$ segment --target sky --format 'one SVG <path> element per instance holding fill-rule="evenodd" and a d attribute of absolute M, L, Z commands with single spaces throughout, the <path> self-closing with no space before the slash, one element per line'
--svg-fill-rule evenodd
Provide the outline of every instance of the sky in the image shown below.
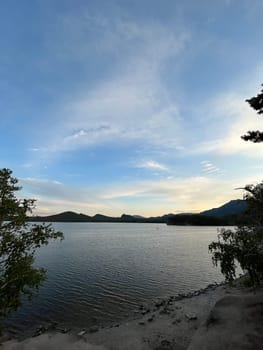
<path fill-rule="evenodd" d="M 243 141 L 240 137 L 249 130 L 263 130 L 263 119 L 244 101 L 260 92 L 263 83 L 262 0 L 95 0 L 7 0 L 0 3 L 0 167 L 11 168 L 23 187 L 20 196 L 37 199 L 35 214 L 47 215 L 69 210 L 90 215 L 98 213 L 115 216 L 125 213 L 148 216 L 182 212 L 197 212 L 219 206 L 232 199 L 242 198 L 243 192 L 235 188 L 262 181 L 263 161 L 263 145 Z"/>

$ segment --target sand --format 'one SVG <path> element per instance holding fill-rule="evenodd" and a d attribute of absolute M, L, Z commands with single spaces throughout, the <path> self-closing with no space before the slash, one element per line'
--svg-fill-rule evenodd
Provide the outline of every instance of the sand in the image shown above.
<path fill-rule="evenodd" d="M 2 343 L 0 350 L 42 350 L 46 349 L 55 350 L 81 349 L 96 350 L 157 350 L 210 349 L 222 349 L 222 341 L 219 348 L 217 337 L 221 339 L 225 328 L 228 329 L 222 339 L 227 342 L 230 335 L 243 333 L 248 321 L 251 325 L 246 329 L 252 334 L 260 333 L 258 337 L 260 343 L 261 328 L 255 326 L 254 321 L 255 308 L 251 307 L 254 300 L 244 301 L 246 297 L 257 297 L 256 310 L 259 310 L 258 317 L 263 313 L 258 308 L 263 305 L 263 293 L 260 289 L 255 296 L 251 290 L 243 287 L 239 284 L 234 287 L 226 285 L 211 285 L 205 289 L 185 296 L 173 296 L 163 300 L 158 300 L 149 305 L 141 306 L 139 315 L 136 319 L 130 320 L 108 327 L 99 329 L 95 327 L 91 329 L 68 334 L 55 333 L 47 333 L 21 341 L 11 340 Z M 230 347 L 229 349 L 261 349 L 256 347 Z M 247 341 L 247 337 L 235 337 L 241 342 Z M 251 314 L 245 313 L 245 309 L 250 310 Z M 238 314 L 239 323 L 234 321 Z M 226 303 L 221 301 L 227 299 Z M 225 344 L 224 349 L 228 349 Z M 242 318 L 243 313 L 245 318 Z"/>

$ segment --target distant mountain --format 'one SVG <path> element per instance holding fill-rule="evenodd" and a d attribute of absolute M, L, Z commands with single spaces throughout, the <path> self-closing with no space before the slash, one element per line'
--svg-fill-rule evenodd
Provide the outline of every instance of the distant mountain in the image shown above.
<path fill-rule="evenodd" d="M 87 216 L 89 215 L 75 213 L 75 212 L 68 211 L 59 214 L 48 216 L 42 216 L 44 217 L 38 216 L 30 217 L 28 221 L 35 222 L 137 222 L 141 223 L 150 222 L 165 222 L 165 220 L 160 217 L 156 218 L 147 218 L 136 216 L 124 214 L 120 217 L 112 217 L 100 214 L 97 214 L 93 216 Z"/>
<path fill-rule="evenodd" d="M 92 218 L 91 216 L 91 221 L 94 222 L 113 222 L 117 220 L 118 220 L 118 218 L 110 217 L 109 217 L 105 215 L 99 214 L 94 215 Z"/>
<path fill-rule="evenodd" d="M 246 209 L 247 208 L 247 204 L 245 200 L 242 200 L 238 199 L 236 200 L 232 200 L 225 204 L 217 208 L 215 208 L 201 212 L 200 214 L 206 216 L 222 217 L 226 216 L 235 215 L 239 215 L 243 213 Z"/>
<path fill-rule="evenodd" d="M 246 207 L 246 202 L 243 200 L 233 200 L 220 207 L 204 211 L 199 214 L 184 213 L 180 214 L 168 214 L 161 216 L 145 218 L 139 215 L 132 215 L 124 214 L 120 217 L 112 217 L 100 214 L 97 214 L 93 216 L 89 216 L 84 214 L 79 214 L 71 211 L 67 211 L 59 214 L 41 217 L 42 216 L 36 216 L 29 218 L 29 221 L 38 222 L 116 222 L 139 223 L 166 223 L 172 225 L 234 225 L 237 221 L 241 213 L 245 211 Z"/>
<path fill-rule="evenodd" d="M 139 215 L 131 215 L 135 218 L 139 219 L 143 219 L 146 217 Z"/>
<path fill-rule="evenodd" d="M 40 217 L 40 216 L 31 217 L 30 220 L 31 221 L 54 222 L 90 222 L 92 218 L 90 216 L 83 214 L 78 214 L 74 212 L 68 211 L 61 213 L 49 216 Z"/>

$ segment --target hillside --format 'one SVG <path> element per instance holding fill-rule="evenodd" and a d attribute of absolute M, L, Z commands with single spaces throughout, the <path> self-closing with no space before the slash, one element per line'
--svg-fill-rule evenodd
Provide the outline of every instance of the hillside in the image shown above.
<path fill-rule="evenodd" d="M 80 214 L 70 211 L 68 211 L 54 215 L 41 217 L 42 216 L 37 216 L 29 218 L 29 221 L 38 222 L 116 222 L 139 223 L 166 223 L 170 225 L 213 225 L 217 226 L 222 225 L 234 225 L 236 222 L 239 216 L 246 208 L 246 203 L 242 200 L 233 200 L 219 207 L 204 211 L 199 214 L 168 214 L 161 216 L 145 218 L 141 216 L 124 214 L 120 217 L 112 217 L 100 214 L 97 214 L 93 216 L 89 216 L 84 214 Z"/>
<path fill-rule="evenodd" d="M 39 216 L 31 217 L 30 216 L 29 221 L 34 222 L 157 222 L 156 218 L 146 218 L 135 216 L 123 214 L 121 217 L 112 217 L 100 214 L 97 214 L 93 216 L 87 216 L 89 215 L 75 213 L 75 212 L 68 211 L 66 212 L 60 213 L 55 215 L 47 216 Z M 163 220 L 159 220 L 159 221 L 164 222 Z"/>
<path fill-rule="evenodd" d="M 247 201 L 238 199 L 236 200 L 232 200 L 221 206 L 217 208 L 215 208 L 201 212 L 200 214 L 202 215 L 209 216 L 221 217 L 233 215 L 238 215 L 244 212 L 247 206 L 246 202 Z"/>

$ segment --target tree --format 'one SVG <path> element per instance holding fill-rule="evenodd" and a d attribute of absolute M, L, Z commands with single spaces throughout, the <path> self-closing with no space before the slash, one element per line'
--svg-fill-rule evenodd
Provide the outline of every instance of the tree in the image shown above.
<path fill-rule="evenodd" d="M 208 249 L 213 255 L 212 259 L 214 264 L 216 265 L 220 264 L 221 270 L 227 281 L 232 281 L 236 276 L 236 271 L 237 263 L 239 264 L 243 271 L 248 273 L 252 285 L 257 286 L 259 285 L 262 278 L 263 268 L 263 182 L 256 185 L 248 185 L 244 187 L 245 192 L 244 197 L 247 203 L 247 209 L 243 215 L 240 223 L 235 230 L 227 229 L 222 229 L 218 237 L 218 241 L 210 243 Z"/>
<path fill-rule="evenodd" d="M 261 90 L 261 91 L 257 96 L 246 100 L 246 102 L 248 102 L 252 108 L 256 110 L 258 114 L 263 114 L 263 90 Z M 242 139 L 246 141 L 251 141 L 255 143 L 258 143 L 263 141 L 263 132 L 261 132 L 258 130 L 256 131 L 248 131 L 246 135 L 241 136 Z"/>
<path fill-rule="evenodd" d="M 37 268 L 33 267 L 35 250 L 43 245 L 47 245 L 51 239 L 63 239 L 63 232 L 56 231 L 49 225 L 42 224 L 38 225 L 29 224 L 27 214 L 33 212 L 35 200 L 29 199 L 18 199 L 15 194 L 21 189 L 16 178 L 12 177 L 12 171 L 8 169 L 4 168 L 0 170 L 0 320 L 13 310 L 15 310 L 21 305 L 21 297 L 24 295 L 31 299 L 34 289 L 37 289 L 46 276 L 46 271 L 42 268 Z"/>
<path fill-rule="evenodd" d="M 254 286 L 259 285 L 263 277 L 263 182 L 256 185 L 248 185 L 243 188 L 245 191 L 244 198 L 247 203 L 247 208 L 242 221 L 235 230 L 227 229 L 221 229 L 217 242 L 212 242 L 209 246 L 209 250 L 213 255 L 212 260 L 215 265 L 220 264 L 221 270 L 227 281 L 232 281 L 236 276 L 236 263 L 239 263 L 240 267 L 249 275 L 251 282 Z M 258 114 L 263 114 L 263 89 L 257 96 L 246 100 L 252 108 L 256 110 Z M 263 141 L 263 132 L 257 131 L 249 131 L 246 135 L 240 136 L 243 140 L 257 143 Z"/>
<path fill-rule="evenodd" d="M 214 264 L 216 265 L 220 264 L 221 270 L 227 281 L 232 281 L 236 276 L 236 263 L 238 263 L 244 272 L 247 272 L 253 285 L 255 286 L 260 285 L 260 280 L 262 279 L 263 267 L 263 182 L 256 185 L 248 185 L 244 187 L 245 193 L 244 198 L 248 205 L 242 221 L 235 230 L 227 229 L 221 229 L 217 242 L 212 242 L 209 246 L 209 250 L 213 255 L 212 259 Z"/>

